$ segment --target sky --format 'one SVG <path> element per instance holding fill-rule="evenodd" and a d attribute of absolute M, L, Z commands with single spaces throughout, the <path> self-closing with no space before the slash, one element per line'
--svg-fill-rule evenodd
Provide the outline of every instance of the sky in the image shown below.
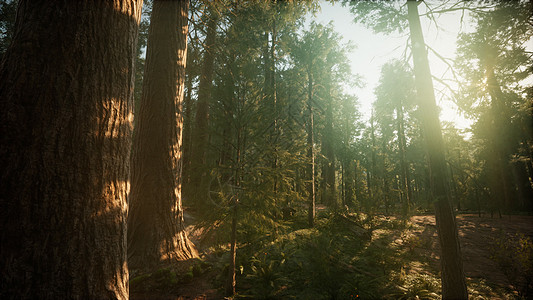
<path fill-rule="evenodd" d="M 333 4 L 325 1 L 320 1 L 321 11 L 314 15 L 308 15 L 309 19 L 319 23 L 326 24 L 332 21 L 336 32 L 343 36 L 344 42 L 351 41 L 357 46 L 348 56 L 351 61 L 351 72 L 361 75 L 366 83 L 363 88 L 355 88 L 347 90 L 348 93 L 357 95 L 360 103 L 360 109 L 366 119 L 370 118 L 372 104 L 375 100 L 374 90 L 378 83 L 382 65 L 393 59 L 403 59 L 408 41 L 407 33 L 400 34 L 394 33 L 390 35 L 376 34 L 362 25 L 354 23 L 348 7 L 344 7 L 338 3 Z M 456 39 L 460 30 L 472 30 L 466 14 L 462 26 L 460 21 L 461 13 L 443 13 L 437 20 L 440 27 L 439 30 L 425 18 L 421 16 L 421 21 L 425 42 L 442 56 L 446 58 L 454 58 L 456 49 Z M 453 102 L 447 97 L 443 97 L 442 94 L 436 93 L 437 103 L 441 109 L 440 121 L 447 121 L 455 123 L 456 127 L 462 129 L 469 128 L 473 121 L 463 117 Z M 451 78 L 450 71 L 446 72 L 448 66 L 430 52 L 429 58 L 432 75 L 442 78 L 446 77 Z M 418 12 L 423 13 L 424 7 L 420 4 Z M 442 87 L 434 81 L 436 90 Z"/>

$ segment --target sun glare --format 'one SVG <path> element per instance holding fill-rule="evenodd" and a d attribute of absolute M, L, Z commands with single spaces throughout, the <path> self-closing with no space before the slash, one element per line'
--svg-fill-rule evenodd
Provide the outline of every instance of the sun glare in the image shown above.
<path fill-rule="evenodd" d="M 346 91 L 359 97 L 362 115 L 368 120 L 372 110 L 372 104 L 375 100 L 374 90 L 378 83 L 382 65 L 393 59 L 411 59 L 408 47 L 408 36 L 404 34 L 397 34 L 386 35 L 373 33 L 371 30 L 353 22 L 353 16 L 347 8 L 338 3 L 333 4 L 321 0 L 321 11 L 316 16 L 316 21 L 325 24 L 333 22 L 336 31 L 340 33 L 343 38 L 344 42 L 352 41 L 357 47 L 353 49 L 350 56 L 352 72 L 361 75 L 365 84 L 362 88 L 350 88 Z M 441 121 L 452 122 L 460 129 L 468 129 L 473 122 L 466 118 L 460 113 L 458 108 L 451 99 L 449 89 L 438 82 L 453 79 L 450 69 L 451 61 L 455 57 L 457 35 L 461 31 L 469 30 L 468 17 L 461 24 L 461 12 L 441 15 L 438 20 L 441 27 L 437 28 L 426 18 L 421 18 L 422 26 L 426 43 L 431 49 L 428 53 L 432 74 L 440 80 L 434 80 L 438 104 L 441 109 Z M 439 91 L 445 91 L 446 97 L 439 96 Z"/>

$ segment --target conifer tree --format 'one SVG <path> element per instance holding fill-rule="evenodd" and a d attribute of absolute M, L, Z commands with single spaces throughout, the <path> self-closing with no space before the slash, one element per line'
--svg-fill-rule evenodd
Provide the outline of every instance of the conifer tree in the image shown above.
<path fill-rule="evenodd" d="M 2 60 L 0 68 L 0 166 L 0 230 L 0 299 L 128 299 L 128 273 L 126 259 L 126 226 L 131 144 L 134 69 L 135 53 L 142 1 L 19 1 L 13 39 Z"/>

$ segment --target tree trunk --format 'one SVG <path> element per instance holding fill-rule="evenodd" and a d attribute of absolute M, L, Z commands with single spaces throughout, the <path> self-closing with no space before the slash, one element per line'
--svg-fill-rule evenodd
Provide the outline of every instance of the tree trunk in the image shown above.
<path fill-rule="evenodd" d="M 492 131 L 495 137 L 490 141 L 490 151 L 491 157 L 488 163 L 492 170 L 491 179 L 491 186 L 495 199 L 495 204 L 498 209 L 512 210 L 516 196 L 514 192 L 514 185 L 511 179 L 512 177 L 508 160 L 509 147 L 513 143 L 508 139 L 511 135 L 506 129 L 509 118 L 504 101 L 504 95 L 498 83 L 491 63 L 486 64 L 486 74 L 488 90 L 491 100 Z"/>
<path fill-rule="evenodd" d="M 307 107 L 308 113 L 307 136 L 307 155 L 308 161 L 307 165 L 308 187 L 308 223 L 310 227 L 314 227 L 315 209 L 315 168 L 314 145 L 314 121 L 312 101 L 313 93 L 313 80 L 312 75 L 310 71 L 308 71 L 308 100 Z"/>
<path fill-rule="evenodd" d="M 374 185 L 375 181 L 374 179 L 376 172 L 376 141 L 375 137 L 374 116 L 374 110 L 372 110 L 371 119 L 370 118 L 371 132 L 371 166 L 370 175 L 368 180 L 369 198 L 369 204 L 372 203 L 374 195 L 374 191 L 375 187 Z"/>
<path fill-rule="evenodd" d="M 408 0 L 408 18 L 410 31 L 416 87 L 419 107 L 421 111 L 424 134 L 429 161 L 431 190 L 435 208 L 437 228 L 441 249 L 441 267 L 442 291 L 443 299 L 467 299 L 468 297 L 455 218 L 452 211 L 447 177 L 442 136 L 429 65 L 417 7 L 419 1 Z"/>
<path fill-rule="evenodd" d="M 194 245 L 189 241 L 185 233 L 183 215 L 181 204 L 181 178 L 182 106 L 187 48 L 186 37 L 188 27 L 187 23 L 188 1 L 160 1 L 153 1 L 153 6 L 148 40 L 146 64 L 141 103 L 133 144 L 131 201 L 128 228 L 129 264 L 134 267 L 144 267 L 153 266 L 164 260 L 192 258 L 197 255 Z"/>
<path fill-rule="evenodd" d="M 207 189 L 206 174 L 207 170 L 205 166 L 206 162 L 206 157 L 209 139 L 208 125 L 209 123 L 209 104 L 211 96 L 211 92 L 214 64 L 214 48 L 216 36 L 216 31 L 217 21 L 216 12 L 211 11 L 205 40 L 204 59 L 198 91 L 198 97 L 196 114 L 195 119 L 194 135 L 192 137 L 191 167 L 190 165 L 191 175 L 189 187 L 190 193 L 189 197 L 191 201 L 197 205 L 203 202 L 207 194 Z"/>
<path fill-rule="evenodd" d="M 404 127 L 403 105 L 400 100 L 396 109 L 397 115 L 398 138 L 398 142 L 400 158 L 400 163 L 401 181 L 400 185 L 402 192 L 404 201 L 402 202 L 403 208 L 403 212 L 404 218 L 408 216 L 410 212 L 412 197 L 410 182 L 409 170 L 408 165 L 405 158 L 406 147 L 406 143 Z"/>
<path fill-rule="evenodd" d="M 234 181 L 235 188 L 235 192 L 233 196 L 232 211 L 231 236 L 230 243 L 230 258 L 228 272 L 228 276 L 226 288 L 226 296 L 232 296 L 235 294 L 236 282 L 236 262 L 237 240 L 237 229 L 238 213 L 239 197 L 240 187 L 241 165 L 241 149 L 244 149 L 242 144 L 242 128 L 239 128 L 237 135 L 237 147 L 236 151 L 235 164 L 236 168 L 234 174 L 235 178 Z"/>
<path fill-rule="evenodd" d="M 337 208 L 338 205 L 336 197 L 335 180 L 335 155 L 333 147 L 333 107 L 332 98 L 330 95 L 330 88 L 328 85 L 327 90 L 328 98 L 327 96 L 327 103 L 325 117 L 326 122 L 324 132 L 325 130 L 325 135 L 323 139 L 324 145 L 323 144 L 326 159 L 325 174 L 325 189 L 326 195 L 325 200 L 326 204 L 327 204 L 333 208 Z M 343 197 L 343 204 L 345 200 Z"/>
<path fill-rule="evenodd" d="M 135 52 L 142 1 L 118 1 L 20 1 L 13 42 L 3 58 L 0 68 L 0 175 L 0 269 L 0 299 L 128 299 L 128 274 L 126 262 L 126 221 L 132 122 L 132 108 Z"/>

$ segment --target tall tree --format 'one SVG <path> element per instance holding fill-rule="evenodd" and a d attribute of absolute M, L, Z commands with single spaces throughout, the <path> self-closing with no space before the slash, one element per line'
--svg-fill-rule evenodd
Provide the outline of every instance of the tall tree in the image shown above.
<path fill-rule="evenodd" d="M 478 121 L 474 126 L 474 135 L 482 140 L 485 145 L 482 161 L 486 165 L 493 202 L 491 206 L 497 208 L 516 209 L 519 205 L 523 207 L 525 201 L 518 203 L 517 190 L 524 182 L 527 187 L 527 180 L 517 178 L 513 181 L 513 171 L 527 170 L 522 163 L 511 162 L 511 157 L 522 157 L 521 162 L 531 162 L 531 132 L 531 102 L 527 102 L 527 93 L 522 80 L 531 76 L 533 71 L 530 66 L 533 62 L 533 57 L 526 51 L 526 45 L 530 40 L 533 33 L 531 11 L 533 4 L 529 1 L 498 1 L 492 10 L 474 14 L 476 22 L 475 31 L 459 35 L 458 43 L 458 57 L 455 64 L 465 79 L 462 83 L 460 106 Z"/>
<path fill-rule="evenodd" d="M 13 40 L 5 55 L 0 68 L 0 163 L 2 167 L 0 185 L 0 267 L 3 271 L 0 278 L 0 298 L 5 299 L 36 298 L 59 299 L 81 298 L 98 299 L 126 299 L 128 295 L 128 273 L 126 265 L 126 220 L 132 121 L 132 99 L 136 42 L 142 1 L 117 1 L 100 2 L 78 1 L 20 1 Z"/>
<path fill-rule="evenodd" d="M 432 79 L 417 6 L 421 2 L 413 0 L 407 0 L 408 17 L 416 87 L 419 108 L 422 114 L 422 124 L 429 162 L 431 191 L 434 200 L 437 228 L 441 249 L 441 267 L 442 291 L 443 299 L 467 299 L 468 295 L 463 267 L 460 247 L 455 219 L 451 205 L 451 197 L 448 184 L 442 134 L 438 114 L 438 108 L 436 104 Z"/>
<path fill-rule="evenodd" d="M 187 187 L 188 193 L 187 197 L 191 199 L 191 204 L 198 204 L 198 202 L 204 200 L 207 194 L 206 179 L 207 175 L 206 158 L 209 136 L 208 132 L 209 114 L 209 105 L 211 94 L 215 56 L 215 47 L 217 20 L 217 13 L 213 6 L 209 5 L 209 10 L 207 27 L 207 31 L 204 43 L 204 49 L 203 62 L 198 91 L 198 100 L 196 106 L 195 125 L 191 139 L 192 145 L 191 151 L 190 180 Z"/>
<path fill-rule="evenodd" d="M 400 179 L 400 184 L 402 207 L 402 212 L 405 218 L 408 215 L 412 200 L 409 169 L 406 157 L 406 151 L 407 145 L 405 131 L 404 108 L 409 108 L 413 102 L 414 94 L 414 85 L 412 73 L 408 71 L 408 67 L 406 63 L 401 61 L 393 61 L 383 65 L 379 84 L 375 91 L 377 98 L 375 105 L 378 109 L 379 114 L 385 122 L 390 121 L 395 122 L 397 141 L 396 147 L 398 155 L 398 171 Z M 396 114 L 396 119 L 392 121 L 393 109 Z"/>
<path fill-rule="evenodd" d="M 181 177 L 182 107 L 187 49 L 186 39 L 188 30 L 187 17 L 189 4 L 187 0 L 177 1 L 155 0 L 153 4 L 148 40 L 145 72 L 141 102 L 135 129 L 132 158 L 132 178 L 130 212 L 128 222 L 128 254 L 130 264 L 135 267 L 153 266 L 163 260 L 190 258 L 197 255 L 194 245 L 188 240 L 184 228 L 183 210 L 181 204 Z"/>
<path fill-rule="evenodd" d="M 403 32 L 408 22 L 415 77 L 415 85 L 421 118 L 421 125 L 423 129 L 429 166 L 431 193 L 435 208 L 437 227 L 442 254 L 441 259 L 442 272 L 441 273 L 443 299 L 467 299 L 467 291 L 455 218 L 452 211 L 447 176 L 442 136 L 430 69 L 417 6 L 423 1 L 407 0 L 407 15 L 404 10 L 405 6 L 401 5 L 399 1 L 383 2 L 368 1 L 344 2 L 350 5 L 357 21 L 367 25 L 377 32 L 391 33 L 396 31 Z"/>

